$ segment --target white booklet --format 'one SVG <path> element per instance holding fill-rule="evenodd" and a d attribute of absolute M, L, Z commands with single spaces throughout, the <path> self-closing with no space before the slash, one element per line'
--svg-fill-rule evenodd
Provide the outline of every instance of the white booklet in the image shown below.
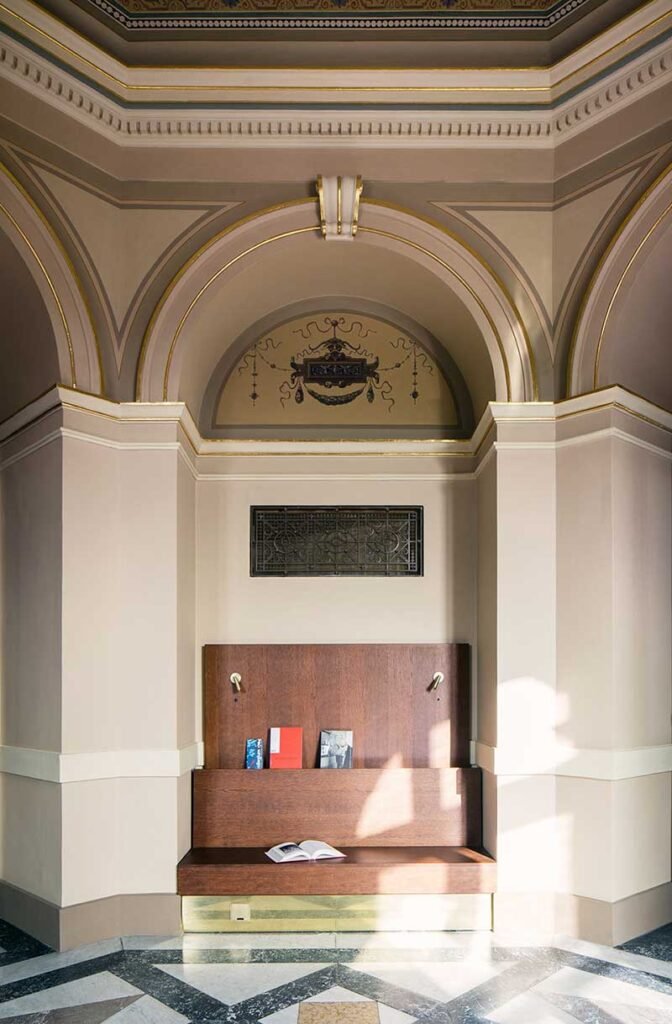
<path fill-rule="evenodd" d="M 347 856 L 325 842 L 319 841 L 305 841 L 299 844 L 291 843 L 278 844 L 266 852 L 266 856 L 277 863 L 285 863 L 297 861 L 308 861 L 312 860 L 342 858 Z"/>

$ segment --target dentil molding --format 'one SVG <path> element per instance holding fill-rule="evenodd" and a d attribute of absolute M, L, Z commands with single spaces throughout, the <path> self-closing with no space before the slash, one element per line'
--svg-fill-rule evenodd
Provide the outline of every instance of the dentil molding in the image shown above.
<path fill-rule="evenodd" d="M 414 109 L 379 109 L 350 106 L 342 111 L 288 108 L 233 110 L 224 103 L 213 109 L 185 108 L 163 103 L 160 109 L 138 106 L 130 109 L 11 37 L 5 37 L 0 44 L 0 76 L 124 146 L 287 146 L 342 145 L 344 140 L 357 140 L 358 145 L 398 147 L 423 145 L 427 148 L 453 146 L 490 147 L 515 140 L 518 145 L 547 148 L 591 126 L 649 92 L 672 81 L 672 41 L 668 39 L 559 104 L 550 104 L 550 88 L 541 92 L 542 100 L 531 109 L 491 104 L 487 110 L 470 105 L 469 109 L 428 109 L 416 104 Z"/>

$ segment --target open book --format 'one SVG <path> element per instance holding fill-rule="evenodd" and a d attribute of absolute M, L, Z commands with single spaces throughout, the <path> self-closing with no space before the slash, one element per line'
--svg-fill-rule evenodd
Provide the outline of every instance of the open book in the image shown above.
<path fill-rule="evenodd" d="M 297 861 L 342 858 L 347 856 L 325 842 L 317 841 L 305 841 L 299 844 L 291 843 L 278 844 L 266 852 L 266 856 L 277 863 L 285 863 Z"/>

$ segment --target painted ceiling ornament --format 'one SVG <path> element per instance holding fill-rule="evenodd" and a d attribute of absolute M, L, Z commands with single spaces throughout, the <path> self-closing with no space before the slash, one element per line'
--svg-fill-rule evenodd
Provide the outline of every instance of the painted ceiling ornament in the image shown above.
<path fill-rule="evenodd" d="M 363 349 L 337 336 L 337 329 L 343 318 L 327 321 L 333 330 L 332 337 L 309 348 L 310 355 L 302 357 L 303 352 L 289 361 L 292 371 L 290 386 L 294 386 L 294 397 L 296 402 L 303 402 L 304 390 L 313 398 L 325 405 L 345 405 L 360 397 L 366 389 L 368 402 L 375 400 L 374 384 L 379 385 L 379 359 L 374 356 L 370 362 L 367 354 Z"/>
<path fill-rule="evenodd" d="M 399 337 L 388 343 L 396 353 L 396 360 L 385 367 L 380 367 L 380 358 L 361 344 L 346 340 L 341 336 L 357 331 L 362 340 L 370 333 L 358 319 L 347 324 L 345 317 L 334 318 L 326 316 L 323 327 L 314 319 L 295 332 L 306 340 L 313 339 L 316 332 L 331 335 L 321 338 L 289 358 L 289 366 L 281 366 L 273 360 L 280 343 L 270 336 L 255 344 L 240 363 L 239 372 L 250 371 L 250 399 L 254 407 L 260 396 L 258 384 L 258 359 L 270 369 L 287 375 L 279 386 L 280 400 L 283 408 L 290 399 L 300 406 L 307 396 L 328 407 L 345 406 L 364 396 L 371 405 L 379 394 L 390 412 L 395 404 L 392 382 L 380 375 L 398 372 L 408 363 L 410 368 L 409 395 L 415 405 L 420 397 L 419 378 L 420 369 L 432 375 L 434 368 L 424 351 L 409 337 Z"/>

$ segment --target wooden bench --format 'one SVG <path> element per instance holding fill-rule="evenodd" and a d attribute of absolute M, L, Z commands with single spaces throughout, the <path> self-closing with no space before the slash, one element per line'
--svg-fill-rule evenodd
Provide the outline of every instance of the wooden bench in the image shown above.
<path fill-rule="evenodd" d="M 182 895 L 253 894 L 309 894 L 493 892 L 495 864 L 481 849 L 481 772 L 474 768 L 377 769 L 258 771 L 214 769 L 193 773 L 194 847 L 178 866 L 178 887 Z M 263 851 L 281 842 L 321 838 L 347 853 L 346 861 L 279 865 L 266 858 Z"/>
<path fill-rule="evenodd" d="M 218 645 L 204 648 L 205 769 L 193 771 L 193 847 L 178 865 L 178 892 L 183 896 L 318 896 L 493 893 L 496 865 L 482 847 L 481 771 L 469 765 L 470 702 L 469 649 L 464 645 L 436 645 Z M 246 737 L 265 736 L 273 725 L 301 725 L 304 731 L 304 767 L 299 770 L 246 770 L 241 767 Z M 345 861 L 277 865 L 264 856 L 264 851 L 280 842 L 321 839 L 346 852 Z M 354 768 L 316 769 L 320 729 L 352 729 L 354 736 Z M 243 677 L 240 693 L 229 681 L 233 672 Z M 430 684 L 437 670 L 445 680 L 435 689 Z"/>

